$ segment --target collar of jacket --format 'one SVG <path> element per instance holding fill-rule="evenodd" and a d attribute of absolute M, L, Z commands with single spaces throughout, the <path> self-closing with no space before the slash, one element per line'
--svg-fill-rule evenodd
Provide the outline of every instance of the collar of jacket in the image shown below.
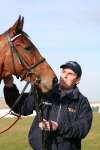
<path fill-rule="evenodd" d="M 53 94 L 58 94 L 62 97 L 60 98 L 66 97 L 70 98 L 68 99 L 78 100 L 79 96 L 79 92 L 80 94 L 78 87 L 76 86 L 72 89 L 68 91 L 65 91 L 63 97 L 61 94 L 60 87 L 59 89 L 59 84 L 53 89 L 52 94 L 55 93 Z"/>

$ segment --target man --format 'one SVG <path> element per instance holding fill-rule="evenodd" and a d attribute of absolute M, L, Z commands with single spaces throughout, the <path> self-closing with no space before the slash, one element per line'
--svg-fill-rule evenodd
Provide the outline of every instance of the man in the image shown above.
<path fill-rule="evenodd" d="M 81 141 L 88 133 L 91 127 L 92 119 L 92 111 L 89 103 L 86 97 L 81 94 L 77 86 L 77 85 L 80 81 L 82 72 L 80 65 L 77 62 L 73 61 L 69 61 L 59 67 L 63 70 L 61 70 L 60 80 L 57 86 L 53 89 L 47 94 L 43 96 L 42 101 L 43 99 L 43 106 L 44 118 L 42 122 L 38 122 L 37 116 L 34 120 L 31 127 L 29 134 L 29 140 L 30 144 L 34 150 L 42 150 L 42 138 L 42 134 L 44 131 L 46 136 L 45 138 L 46 148 L 43 149 L 44 150 L 81 150 Z M 14 111 L 18 113 L 20 112 L 23 115 L 27 115 L 32 113 L 35 108 L 34 101 L 34 94 L 30 95 L 26 95 L 26 97 L 23 95 L 22 105 L 21 103 L 18 107 L 16 107 Z M 5 83 L 4 92 L 6 102 L 11 101 L 12 101 L 18 97 L 19 93 L 16 86 L 13 84 L 13 80 L 9 79 L 5 79 L 4 82 Z"/>

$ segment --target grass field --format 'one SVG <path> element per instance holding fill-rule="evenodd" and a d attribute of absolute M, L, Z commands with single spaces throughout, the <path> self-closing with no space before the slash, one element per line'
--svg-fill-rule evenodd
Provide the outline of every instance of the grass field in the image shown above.
<path fill-rule="evenodd" d="M 31 117 L 29 118 L 21 119 L 14 127 L 5 133 L 1 134 L 0 137 L 0 150 L 2 149 L 5 150 L 32 150 L 28 143 L 28 142 L 27 138 L 29 129 L 33 119 Z M 83 140 L 82 145 L 82 150 L 100 150 L 100 114 L 94 113 L 94 117 L 91 131 L 90 132 L 87 137 Z M 7 127 L 7 126 L 11 121 L 12 123 L 12 119 L 2 119 L 4 120 L 0 120 L 0 131 L 3 127 Z"/>

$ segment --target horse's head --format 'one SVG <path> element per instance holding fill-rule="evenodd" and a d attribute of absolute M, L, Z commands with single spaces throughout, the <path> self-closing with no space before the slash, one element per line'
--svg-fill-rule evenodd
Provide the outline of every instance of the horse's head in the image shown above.
<path fill-rule="evenodd" d="M 23 17 L 19 17 L 15 24 L 7 31 L 1 35 L 0 36 L 0 75 L 1 79 L 9 76 L 14 75 L 12 74 L 19 76 L 23 79 L 32 82 L 30 83 L 36 82 L 36 83 L 43 93 L 47 92 L 51 89 L 52 89 L 54 83 L 56 79 L 56 76 L 54 72 L 47 62 L 41 55 L 38 50 L 35 46 L 30 40 L 27 34 L 23 31 L 23 27 L 24 19 Z M 38 80 L 38 84 L 37 82 Z"/>

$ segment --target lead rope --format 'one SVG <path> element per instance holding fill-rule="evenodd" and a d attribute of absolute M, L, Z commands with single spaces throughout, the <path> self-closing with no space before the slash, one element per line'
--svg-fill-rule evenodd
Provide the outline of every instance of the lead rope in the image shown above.
<path fill-rule="evenodd" d="M 33 87 L 34 93 L 35 105 L 35 109 L 37 114 L 37 118 L 39 122 L 43 121 L 43 103 L 41 97 L 41 95 L 39 95 L 38 91 L 35 85 Z M 42 136 L 42 150 L 46 150 L 44 149 L 48 146 L 46 146 L 46 140 L 45 142 L 46 138 L 45 140 L 46 136 L 46 135 L 45 131 L 43 131 L 41 132 Z"/>
<path fill-rule="evenodd" d="M 7 131 L 14 126 L 21 117 L 21 115 L 13 112 L 13 108 L 16 107 L 16 106 L 19 102 L 23 94 L 30 82 L 27 82 L 24 87 L 20 95 L 16 100 L 16 102 L 15 102 L 10 110 L 10 111 L 0 118 L 0 120 L 9 114 L 11 114 L 17 117 L 16 119 L 15 117 L 15 119 L 8 127 L 1 130 L 0 129 L 0 134 L 1 134 Z"/>
<path fill-rule="evenodd" d="M 19 116 L 16 118 L 15 119 L 8 127 L 1 130 L 0 129 L 0 134 L 4 133 L 14 126 L 21 117 L 22 116 Z"/>

